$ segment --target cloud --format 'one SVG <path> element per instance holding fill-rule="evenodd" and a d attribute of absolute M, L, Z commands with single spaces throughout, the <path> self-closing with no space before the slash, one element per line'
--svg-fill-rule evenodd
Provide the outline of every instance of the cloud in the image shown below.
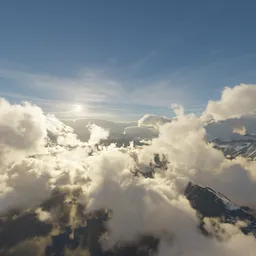
<path fill-rule="evenodd" d="M 155 152 L 164 153 L 170 163 L 165 173 L 157 173 L 154 179 L 145 179 L 135 177 L 128 171 L 134 163 L 130 157 L 124 154 L 117 153 L 118 149 L 100 156 L 96 156 L 90 159 L 96 162 L 91 168 L 90 173 L 97 173 L 98 181 L 89 188 L 88 199 L 88 209 L 93 210 L 100 208 L 110 208 L 113 212 L 113 216 L 108 224 L 110 235 L 102 242 L 106 249 L 119 241 L 133 241 L 139 234 L 152 233 L 161 239 L 158 255 L 166 255 L 176 253 L 187 255 L 213 255 L 217 253 L 221 255 L 241 255 L 243 242 L 248 243 L 247 253 L 252 255 L 256 245 L 252 237 L 247 238 L 237 230 L 226 244 L 215 240 L 209 240 L 198 233 L 196 229 L 197 221 L 195 213 L 190 207 L 186 199 L 178 195 L 188 180 L 192 180 L 199 183 L 209 185 L 221 192 L 225 192 L 228 196 L 240 203 L 255 206 L 254 200 L 250 200 L 249 195 L 256 192 L 255 182 L 250 176 L 248 171 L 242 162 L 230 161 L 225 159 L 222 153 L 206 143 L 205 138 L 206 131 L 200 118 L 193 115 L 185 115 L 179 111 L 179 116 L 170 123 L 164 124 L 160 129 L 159 137 L 154 139 L 151 144 L 138 151 L 138 165 L 149 163 Z"/>
<path fill-rule="evenodd" d="M 127 74 L 123 80 L 123 75 L 104 70 L 90 69 L 85 69 L 79 72 L 73 73 L 63 76 L 54 75 L 47 73 L 38 73 L 23 69 L 11 68 L 8 69 L 0 67 L 0 74 L 6 84 L 5 88 L 0 91 L 2 95 L 10 99 L 17 101 L 23 100 L 30 101 L 42 107 L 45 112 L 50 112 L 63 119 L 73 119 L 89 117 L 100 118 L 108 116 L 108 119 L 115 120 L 119 120 L 123 118 L 125 113 L 125 120 L 140 116 L 145 114 L 144 109 L 151 109 L 153 113 L 158 113 L 162 111 L 168 112 L 170 104 L 174 103 L 185 104 L 189 111 L 196 108 L 200 112 L 202 107 L 189 100 L 188 95 L 184 95 L 184 90 L 180 82 L 178 87 L 174 85 L 176 82 L 169 78 L 165 79 L 146 79 L 142 80 L 136 79 L 127 79 Z M 84 104 L 86 111 L 80 113 L 72 111 L 72 104 Z M 10 84 L 15 87 L 15 93 L 8 89 Z"/>
<path fill-rule="evenodd" d="M 22 105 L 10 105 L 7 101 L 0 97 L 0 147 L 1 145 L 0 154 L 0 165 L 5 164 L 16 161 L 23 158 L 25 156 L 30 154 L 34 154 L 43 150 L 44 150 L 44 140 L 46 136 L 46 127 L 45 118 L 41 109 L 26 102 Z"/>
<path fill-rule="evenodd" d="M 62 96 L 62 99 L 68 100 L 69 99 L 81 100 L 85 100 L 89 102 L 96 102 L 103 101 L 110 97 L 115 97 L 121 89 L 120 85 L 116 82 L 112 80 L 107 78 L 102 72 L 98 71 L 93 71 L 88 69 L 76 74 L 72 76 L 62 77 L 56 76 L 49 74 L 41 74 L 35 73 L 19 70 L 12 70 L 0 69 L 0 73 L 2 77 L 10 79 L 15 80 L 20 83 L 22 87 L 29 89 L 29 92 L 33 92 L 35 90 L 41 92 L 45 92 L 51 89 L 51 96 Z M 107 86 L 108 90 L 104 90 Z M 70 88 L 74 88 L 71 91 Z"/>
<path fill-rule="evenodd" d="M 138 122 L 138 126 L 144 126 L 155 127 L 165 124 L 163 123 L 171 122 L 171 120 L 170 118 L 153 115 L 148 115 L 150 114 L 143 116 Z"/>
<path fill-rule="evenodd" d="M 107 139 L 109 135 L 109 131 L 102 128 L 94 124 L 88 124 L 87 127 L 90 133 L 90 137 L 88 143 L 91 144 L 96 144 L 103 140 Z"/>
<path fill-rule="evenodd" d="M 253 139 L 253 137 L 248 135 L 256 133 L 255 132 L 256 119 L 256 115 L 246 115 L 239 118 L 233 118 L 221 121 L 208 123 L 205 125 L 207 140 L 211 141 L 212 140 L 217 139 L 217 138 L 225 141 L 235 139 L 243 140 L 247 140 L 248 138 Z M 247 137 L 242 134 L 235 132 L 236 131 L 242 131 L 242 133 L 246 132 Z"/>
<path fill-rule="evenodd" d="M 175 106 L 176 117 L 171 120 L 149 116 L 145 121 L 145 125 L 158 125 L 158 136 L 152 139 L 147 145 L 139 146 L 118 147 L 113 145 L 96 148 L 89 144 L 99 143 L 101 139 L 106 139 L 111 131 L 106 131 L 106 127 L 110 127 L 115 132 L 131 131 L 130 135 L 148 132 L 147 127 L 135 127 L 129 124 L 100 121 L 87 127 L 91 133 L 89 143 L 81 142 L 75 133 L 76 129 L 85 129 L 89 120 L 77 120 L 72 128 L 64 124 L 53 116 L 45 116 L 41 109 L 30 104 L 13 105 L 2 99 L 0 105 L 0 141 L 1 145 L 0 156 L 1 162 L 0 185 L 0 212 L 4 213 L 12 209 L 34 209 L 39 220 L 52 222 L 57 231 L 67 224 L 74 228 L 80 220 L 83 224 L 82 216 L 100 209 L 108 209 L 111 217 L 106 224 L 108 231 L 100 238 L 103 248 L 108 249 L 127 242 L 131 242 L 146 234 L 152 235 L 160 239 L 157 255 L 220 255 L 231 256 L 243 254 L 255 255 L 256 243 L 254 239 L 241 233 L 236 226 L 224 226 L 229 238 L 221 242 L 217 239 L 203 236 L 198 230 L 199 221 L 189 202 L 181 193 L 189 181 L 208 186 L 221 192 L 239 204 L 256 207 L 255 201 L 253 196 L 256 192 L 256 181 L 254 173 L 255 163 L 241 158 L 229 160 L 207 140 L 209 128 L 202 119 L 193 114 L 186 115 L 182 109 Z M 152 171 L 155 153 L 165 157 L 166 168 L 156 167 L 153 178 L 146 178 L 139 172 Z M 56 194 L 61 195 L 56 207 L 43 207 Z M 218 122 L 218 128 L 221 133 L 222 122 Z M 248 106 L 243 113 L 251 112 Z M 232 125 L 227 125 L 233 133 L 233 122 Z M 246 126 L 247 131 L 256 128 Z M 64 217 L 64 222 L 57 219 Z"/>
<path fill-rule="evenodd" d="M 38 219 L 43 222 L 47 222 L 51 221 L 52 218 L 50 213 L 41 209 L 42 208 L 37 208 L 35 211 L 35 212 L 38 216 Z"/>
<path fill-rule="evenodd" d="M 86 119 L 84 118 L 80 119 L 78 119 L 73 121 L 67 120 L 63 120 L 64 123 L 74 129 L 75 134 L 77 134 L 78 138 L 79 139 L 83 141 L 88 141 L 90 137 L 90 132 L 88 128 L 90 128 L 92 124 L 102 128 L 103 129 L 109 131 L 109 138 L 122 138 L 125 128 L 132 126 L 136 126 L 137 122 L 117 122 L 99 119 L 89 118 Z"/>
<path fill-rule="evenodd" d="M 241 127 L 237 127 L 233 128 L 233 133 L 236 133 L 241 135 L 245 135 L 246 133 L 246 127 L 244 126 L 239 126 Z"/>
<path fill-rule="evenodd" d="M 0 194 L 0 212 L 4 212 L 9 209 L 14 209 L 34 207 L 40 202 L 49 197 L 51 193 L 51 185 L 50 180 L 51 176 L 48 170 L 43 169 L 47 167 L 42 162 L 35 159 L 24 159 L 22 162 L 15 164 L 9 168 L 7 168 L 2 176 L 0 186 L 2 190 Z"/>
<path fill-rule="evenodd" d="M 43 108 L 45 112 L 49 112 L 53 113 L 59 117 L 66 119 L 75 119 L 83 117 L 92 117 L 97 118 L 103 115 L 109 115 L 113 120 L 116 114 L 103 107 L 98 107 L 102 104 L 113 103 L 119 102 L 120 95 L 123 95 L 123 88 L 119 82 L 112 79 L 103 71 L 86 69 L 78 73 L 63 77 L 45 73 L 38 73 L 20 70 L 18 69 L 0 69 L 0 74 L 6 84 L 6 87 L 0 91 L 2 95 L 10 99 L 14 99 L 16 102 L 22 100 L 33 102 Z M 73 111 L 72 106 L 75 104 L 83 104 L 85 111 L 81 112 L 77 112 Z M 11 81 L 12 86 L 15 85 L 15 93 L 8 90 L 10 81 Z"/>
<path fill-rule="evenodd" d="M 51 238 L 47 236 L 48 237 L 36 237 L 31 239 L 27 239 L 27 240 L 20 243 L 9 250 L 5 253 L 3 251 L 3 255 L 8 255 L 12 256 L 21 255 L 25 255 L 29 256 L 36 255 L 44 255 L 46 246 L 50 244 L 51 242 Z"/>
<path fill-rule="evenodd" d="M 148 127 L 129 126 L 128 128 L 127 126 L 124 130 L 125 137 L 131 140 L 140 138 L 141 139 L 151 139 L 157 135 L 156 131 L 155 131 L 152 129 L 146 128 Z"/>
<path fill-rule="evenodd" d="M 216 121 L 232 118 L 238 118 L 244 115 L 249 114 L 256 113 L 256 85 L 241 84 L 232 88 L 226 87 L 223 91 L 220 100 L 216 101 L 209 101 L 204 114 L 206 116 L 208 115 L 213 117 Z"/>

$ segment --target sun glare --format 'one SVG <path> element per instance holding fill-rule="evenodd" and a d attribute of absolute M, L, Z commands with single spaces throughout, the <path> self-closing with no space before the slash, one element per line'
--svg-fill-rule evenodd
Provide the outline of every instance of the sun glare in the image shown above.
<path fill-rule="evenodd" d="M 83 106 L 79 104 L 75 105 L 74 106 L 74 111 L 77 112 L 82 112 L 83 110 Z"/>

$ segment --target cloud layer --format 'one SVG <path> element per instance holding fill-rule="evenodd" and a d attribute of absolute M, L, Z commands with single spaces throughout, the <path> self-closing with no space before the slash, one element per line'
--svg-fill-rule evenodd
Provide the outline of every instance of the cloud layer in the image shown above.
<path fill-rule="evenodd" d="M 189 202 L 181 193 L 189 181 L 211 187 L 224 194 L 239 204 L 256 208 L 256 203 L 253 196 L 256 192 L 255 162 L 240 158 L 229 160 L 206 139 L 210 130 L 204 119 L 192 114 L 186 116 L 182 110 L 175 107 L 177 115 L 172 121 L 161 118 L 144 118 L 142 125 L 158 126 L 152 140 L 145 145 L 139 146 L 132 145 L 118 148 L 115 144 L 94 146 L 110 135 L 109 131 L 96 124 L 90 123 L 87 142 L 79 140 L 73 129 L 65 125 L 53 116 L 46 116 L 41 109 L 28 103 L 21 105 L 11 105 L 6 100 L 0 99 L 0 168 L 0 211 L 2 216 L 12 209 L 35 209 L 39 220 L 52 223 L 57 233 L 61 225 L 57 220 L 63 209 L 67 210 L 69 218 L 65 221 L 73 228 L 83 221 L 79 216 L 103 209 L 108 209 L 111 217 L 107 224 L 108 231 L 101 238 L 102 248 L 108 249 L 122 243 L 134 241 L 141 235 L 148 234 L 158 237 L 161 241 L 156 255 L 162 256 L 169 255 L 218 255 L 233 256 L 245 254 L 250 256 L 255 254 L 256 248 L 255 237 L 243 235 L 236 225 L 220 224 L 229 238 L 224 241 L 203 236 L 198 230 L 198 220 L 195 210 L 191 208 Z M 241 85 L 230 89 L 224 89 L 221 100 L 216 102 L 209 102 L 205 112 L 217 120 L 225 120 L 232 131 L 238 128 L 229 119 L 255 112 L 254 100 L 256 93 L 254 85 Z M 41 209 L 41 204 L 58 192 L 63 190 L 67 195 L 63 201 L 64 208 Z M 145 174 L 152 171 L 152 165 L 156 152 L 167 160 L 164 169 L 156 166 L 153 178 L 145 178 Z M 132 137 L 144 132 L 145 127 L 136 127 L 131 126 L 127 130 Z M 218 134 L 221 134 L 222 122 L 213 122 L 209 125 L 218 125 Z M 236 108 L 233 102 L 244 97 L 240 108 Z M 120 124 L 114 129 L 124 131 L 125 126 L 121 128 Z M 205 226 L 211 233 L 211 225 Z M 81 129 L 86 127 L 83 122 Z"/>

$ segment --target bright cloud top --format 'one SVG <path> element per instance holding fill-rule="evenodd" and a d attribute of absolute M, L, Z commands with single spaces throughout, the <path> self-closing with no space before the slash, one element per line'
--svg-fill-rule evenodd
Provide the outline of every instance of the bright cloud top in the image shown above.
<path fill-rule="evenodd" d="M 256 114 L 256 85 L 241 84 L 236 86 L 233 88 L 227 87 L 223 90 L 221 98 L 219 101 L 209 101 L 205 111 L 205 115 L 210 115 L 216 120 L 223 120 L 231 118 L 238 118 L 244 115 L 249 114 Z"/>

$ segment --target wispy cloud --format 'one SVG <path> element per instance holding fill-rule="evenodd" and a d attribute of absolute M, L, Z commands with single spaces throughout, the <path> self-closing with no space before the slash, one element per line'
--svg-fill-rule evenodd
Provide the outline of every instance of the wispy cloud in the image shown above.
<path fill-rule="evenodd" d="M 48 74 L 44 74 L 32 73 L 16 70 L 10 70 L 0 69 L 0 77 L 10 79 L 17 82 L 17 87 L 21 87 L 24 88 L 24 91 L 31 89 L 35 90 L 39 92 L 47 92 L 50 94 L 56 94 L 56 96 L 60 96 L 61 98 L 74 99 L 80 99 L 87 100 L 93 102 L 102 101 L 106 100 L 110 97 L 117 95 L 121 88 L 116 82 L 101 76 L 95 72 L 89 71 L 83 72 L 71 77 L 61 77 L 53 75 Z"/>
<path fill-rule="evenodd" d="M 71 76 L 59 76 L 50 74 L 30 72 L 26 70 L 0 68 L 0 77 L 2 78 L 0 90 L 0 95 L 17 101 L 29 101 L 42 107 L 45 111 L 54 113 L 59 116 L 67 116 L 74 115 L 71 108 L 75 104 L 83 104 L 86 114 L 92 116 L 99 116 L 106 115 L 112 118 L 122 117 L 122 115 L 133 116 L 140 116 L 146 113 L 151 112 L 158 114 L 162 111 L 171 115 L 170 107 L 172 103 L 182 104 L 189 101 L 182 87 L 177 86 L 170 78 L 146 81 L 133 79 L 123 80 L 119 77 L 102 70 L 97 70 L 85 69 Z M 204 108 L 196 105 L 184 107 L 198 109 Z M 75 113 L 75 115 L 81 115 L 81 113 Z M 12 88 L 8 84 L 12 84 Z"/>

